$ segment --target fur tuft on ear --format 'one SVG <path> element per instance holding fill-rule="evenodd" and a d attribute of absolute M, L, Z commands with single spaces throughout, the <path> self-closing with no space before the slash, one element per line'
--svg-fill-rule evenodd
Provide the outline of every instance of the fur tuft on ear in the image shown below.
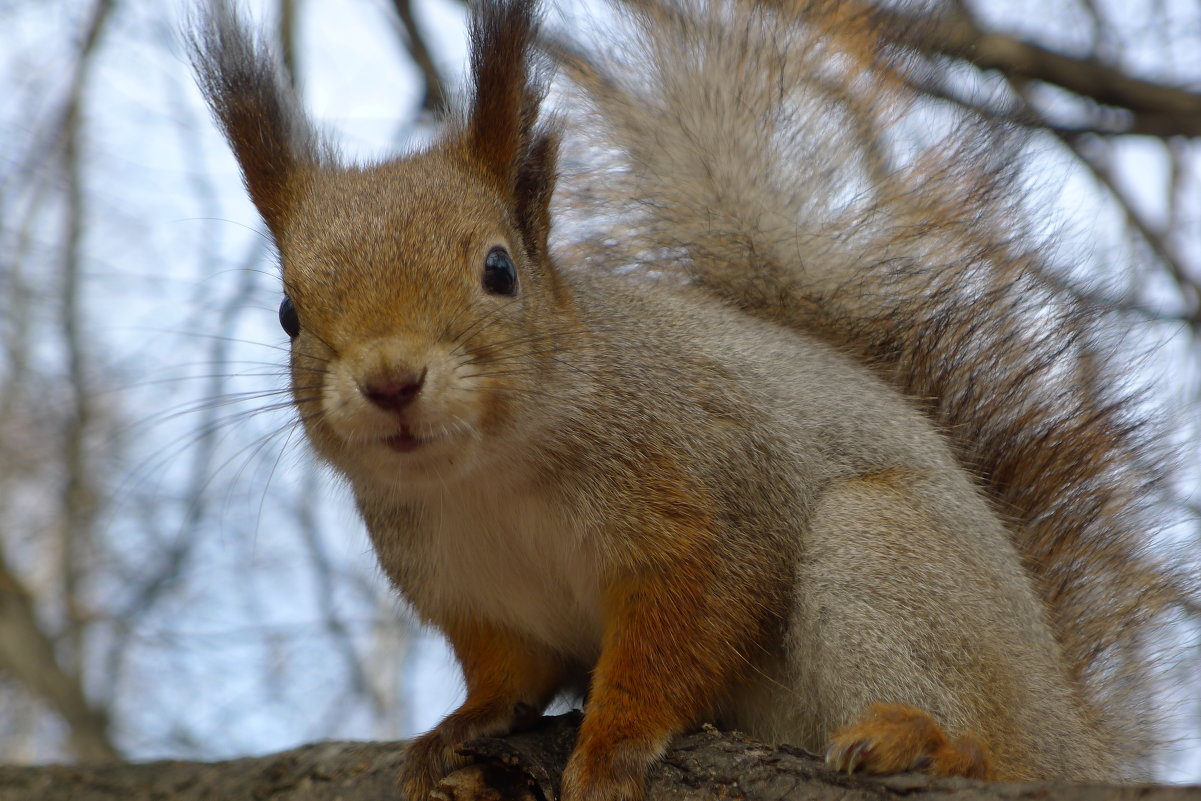
<path fill-rule="evenodd" d="M 538 72 L 535 57 L 538 23 L 535 0 L 475 0 L 471 25 L 471 93 L 465 134 L 467 151 L 504 197 L 511 202 L 531 257 L 544 252 L 549 228 L 549 200 L 554 187 L 558 137 L 550 128 L 538 126 L 539 108 L 548 88 Z"/>
<path fill-rule="evenodd" d="M 528 255 L 535 260 L 544 259 L 547 255 L 548 240 L 551 224 L 550 203 L 556 180 L 558 144 L 558 133 L 551 129 L 537 132 L 517 172 L 514 189 L 514 204 L 518 225 L 524 238 Z"/>
<path fill-rule="evenodd" d="M 487 173 L 506 191 L 512 188 L 516 169 L 528 145 L 545 89 L 540 82 L 532 80 L 532 58 L 537 26 L 534 0 L 475 0 L 471 21 L 471 79 L 472 85 L 467 134 L 469 147 Z"/>
<path fill-rule="evenodd" d="M 286 79 L 283 67 L 260 39 L 248 33 L 224 0 L 214 0 L 193 27 L 186 41 L 197 80 L 240 165 L 249 194 L 273 234 L 278 237 L 286 221 L 300 168 L 318 162 L 318 144 L 307 120 L 299 110 L 293 88 Z"/>

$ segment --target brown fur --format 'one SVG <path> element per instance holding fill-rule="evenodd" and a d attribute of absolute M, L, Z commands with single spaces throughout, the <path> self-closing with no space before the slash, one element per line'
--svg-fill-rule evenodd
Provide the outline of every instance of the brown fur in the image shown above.
<path fill-rule="evenodd" d="M 467 738 L 512 729 L 557 694 L 590 679 L 581 734 L 564 779 L 566 801 L 639 799 L 646 770 L 675 734 L 706 719 L 818 750 L 840 768 L 1005 778 L 1109 779 L 1137 774 L 1144 740 L 1126 728 L 1146 696 L 1141 637 L 1172 597 L 1167 575 L 1143 557 L 1149 475 L 1141 437 L 1106 366 L 1104 330 L 1088 311 L 1047 293 L 1009 181 L 1007 132 L 962 124 L 941 143 L 901 159 L 881 135 L 909 113 L 913 66 L 878 47 L 869 18 L 852 3 L 644 0 L 623 5 L 625 51 L 611 59 L 563 41 L 553 49 L 578 91 L 561 132 L 540 119 L 533 0 L 499 0 L 474 9 L 471 89 L 465 117 L 425 152 L 363 168 L 339 168 L 320 149 L 269 62 L 222 11 L 200 31 L 196 67 L 281 253 L 285 287 L 301 319 L 292 354 L 294 399 L 312 446 L 351 486 L 384 570 L 419 615 L 446 633 L 465 672 L 468 696 L 461 708 L 410 747 L 403 779 L 408 796 L 421 796 L 462 761 L 453 748 Z M 511 295 L 487 289 L 484 264 L 500 249 L 510 257 L 518 278 Z M 378 387 L 416 387 L 404 402 L 377 403 Z M 570 175 L 557 175 L 560 137 L 578 158 Z M 552 249 L 551 219 L 573 230 Z"/>

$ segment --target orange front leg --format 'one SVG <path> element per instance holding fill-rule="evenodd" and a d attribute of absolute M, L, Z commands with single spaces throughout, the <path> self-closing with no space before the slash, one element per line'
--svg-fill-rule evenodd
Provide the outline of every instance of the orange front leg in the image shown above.
<path fill-rule="evenodd" d="M 674 563 L 616 583 L 607 594 L 605 629 L 601 655 L 595 670 L 577 743 L 563 778 L 562 801 L 637 801 L 643 797 L 647 768 L 663 753 L 671 737 L 700 721 L 746 665 L 748 651 L 753 648 L 763 625 L 751 609 L 763 610 L 752 598 L 733 595 L 716 580 L 714 571 L 700 559 Z"/>
<path fill-rule="evenodd" d="M 513 631 L 486 621 L 457 621 L 440 627 L 448 637 L 464 673 L 467 695 L 463 704 L 432 730 L 413 741 L 407 751 L 400 781 L 407 800 L 420 801 L 428 797 L 435 785 L 449 773 L 468 764 L 470 760 L 457 754 L 455 749 L 463 743 L 481 737 L 508 734 L 515 725 L 540 714 L 562 684 L 565 668 L 560 658 Z"/>

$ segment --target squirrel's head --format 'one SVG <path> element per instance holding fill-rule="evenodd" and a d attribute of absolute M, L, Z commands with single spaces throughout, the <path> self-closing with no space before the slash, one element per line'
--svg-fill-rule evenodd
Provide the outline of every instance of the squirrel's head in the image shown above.
<path fill-rule="evenodd" d="M 197 35 L 193 57 L 203 90 L 240 163 L 249 192 L 281 253 L 284 291 L 279 320 L 292 341 L 292 392 L 309 437 L 319 453 L 355 480 L 417 487 L 484 464 L 483 455 L 504 453 L 503 440 L 529 412 L 570 314 L 570 303 L 546 252 L 557 147 L 555 132 L 538 121 L 542 87 L 530 74 L 536 28 L 532 0 L 491 0 L 476 7 L 472 23 L 472 83 L 464 118 L 428 151 L 368 167 L 341 167 L 319 144 L 275 65 L 226 11 L 212 14 Z"/>

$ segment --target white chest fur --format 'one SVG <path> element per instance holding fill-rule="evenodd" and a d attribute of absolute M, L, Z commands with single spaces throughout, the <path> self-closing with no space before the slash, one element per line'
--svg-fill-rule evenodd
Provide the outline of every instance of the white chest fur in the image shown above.
<path fill-rule="evenodd" d="M 492 620 L 515 629 L 576 660 L 587 663 L 596 658 L 601 640 L 599 560 L 590 551 L 596 545 L 564 510 L 542 495 L 505 486 L 443 493 L 425 499 L 406 553 L 396 555 L 408 562 L 404 589 L 420 612 L 435 616 L 448 613 Z"/>

